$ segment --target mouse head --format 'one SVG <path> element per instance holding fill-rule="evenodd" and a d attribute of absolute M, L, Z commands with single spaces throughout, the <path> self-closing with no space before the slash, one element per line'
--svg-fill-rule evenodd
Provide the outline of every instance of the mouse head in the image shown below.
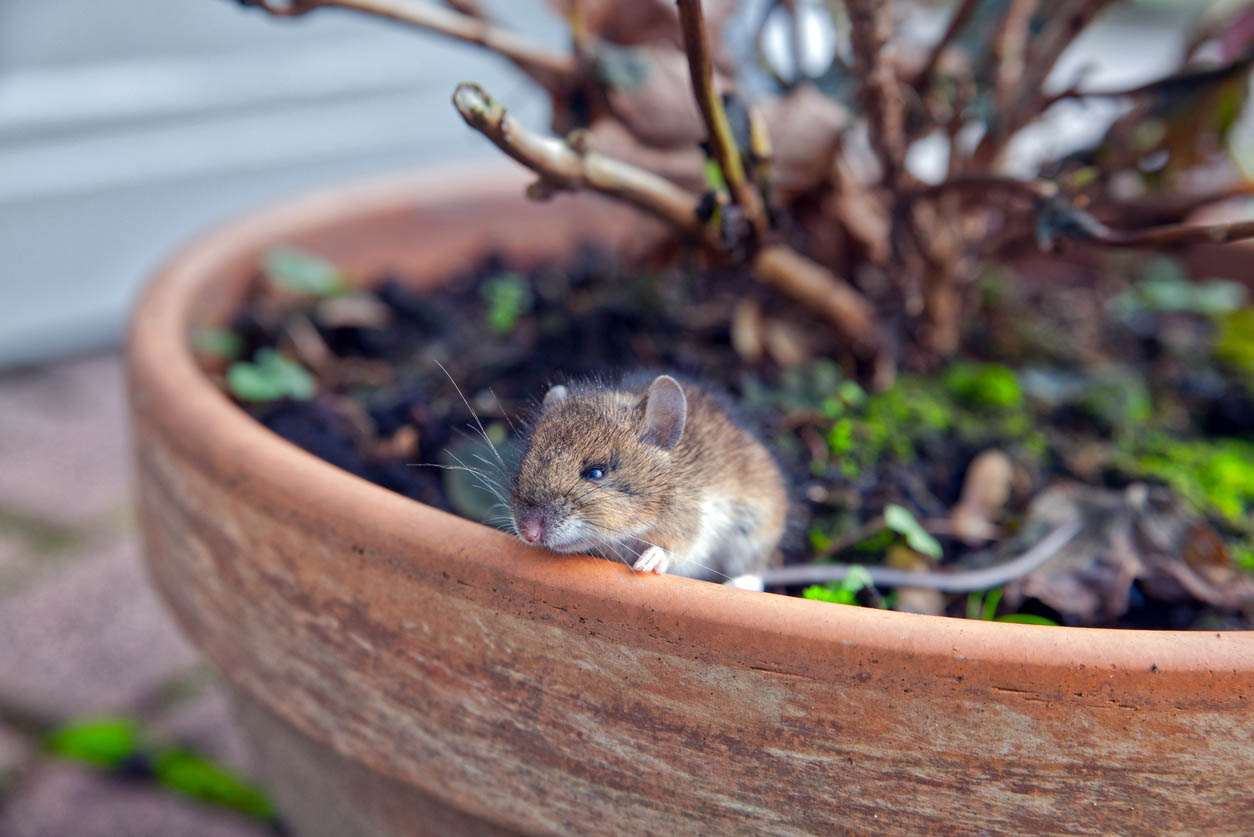
<path fill-rule="evenodd" d="M 615 546 L 650 530 L 671 499 L 673 451 L 683 437 L 689 407 L 681 385 L 668 375 L 655 377 L 644 394 L 614 389 L 553 387 L 548 392 L 511 491 L 510 508 L 516 531 L 523 540 L 561 552 L 604 551 L 613 556 Z"/>

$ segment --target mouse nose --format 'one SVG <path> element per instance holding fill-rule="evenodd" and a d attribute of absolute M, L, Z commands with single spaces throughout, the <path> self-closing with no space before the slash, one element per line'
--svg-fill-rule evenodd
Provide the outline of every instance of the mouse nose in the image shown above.
<path fill-rule="evenodd" d="M 529 543 L 535 543 L 541 540 L 544 534 L 545 526 L 545 521 L 539 513 L 531 512 L 524 515 L 518 522 L 519 533 L 523 539 Z"/>

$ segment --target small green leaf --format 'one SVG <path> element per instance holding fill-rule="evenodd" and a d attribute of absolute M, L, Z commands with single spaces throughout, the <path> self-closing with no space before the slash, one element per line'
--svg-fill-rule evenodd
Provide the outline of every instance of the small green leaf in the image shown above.
<path fill-rule="evenodd" d="M 312 397 L 316 390 L 316 383 L 311 373 L 298 363 L 285 357 L 268 346 L 257 351 L 252 363 L 236 361 L 227 370 L 227 383 L 230 390 L 241 401 L 252 403 L 266 403 L 283 398 L 306 400 Z"/>
<path fill-rule="evenodd" d="M 274 282 L 297 292 L 319 297 L 333 296 L 343 292 L 348 288 L 345 276 L 334 264 L 314 254 L 291 247 L 278 247 L 267 252 L 263 259 L 263 270 Z"/>
<path fill-rule="evenodd" d="M 244 343 L 241 337 L 230 331 L 222 329 L 196 329 L 192 331 L 190 343 L 193 349 L 197 353 L 221 358 L 227 360 L 234 360 L 241 354 L 244 348 Z"/>
<path fill-rule="evenodd" d="M 873 586 L 873 580 L 866 568 L 858 565 L 849 566 L 848 572 L 843 580 L 838 583 L 822 585 L 811 585 L 803 590 L 803 597 L 808 599 L 848 605 L 854 605 L 858 604 L 856 596 L 858 592 L 865 588 Z"/>
<path fill-rule="evenodd" d="M 109 769 L 116 767 L 134 754 L 140 746 L 140 736 L 138 726 L 134 721 L 122 718 L 95 718 L 69 722 L 52 731 L 45 740 L 45 747 L 50 752 L 63 757 Z"/>
<path fill-rule="evenodd" d="M 533 302 L 530 288 L 525 278 L 520 273 L 508 272 L 489 280 L 484 285 L 481 292 L 488 305 L 486 319 L 491 330 L 498 334 L 508 334 L 515 329 L 519 317 L 530 310 Z"/>
<path fill-rule="evenodd" d="M 807 533 L 807 539 L 812 549 L 820 552 L 826 550 L 833 542 L 832 537 L 827 533 L 817 526 L 812 526 Z"/>
<path fill-rule="evenodd" d="M 1240 283 L 1218 279 L 1194 282 L 1180 262 L 1165 256 L 1158 256 L 1146 265 L 1138 282 L 1110 302 L 1111 311 L 1125 319 L 1141 311 L 1162 312 L 1181 312 L 1207 316 L 1221 316 L 1238 309 L 1244 304 L 1248 296 L 1248 289 Z"/>
<path fill-rule="evenodd" d="M 1046 617 L 1028 613 L 1014 613 L 996 617 L 993 621 L 999 622 L 1024 624 L 1054 626 L 1058 626 L 1057 622 Z"/>
<path fill-rule="evenodd" d="M 178 747 L 160 751 L 153 760 L 153 767 L 158 783 L 183 795 L 207 804 L 229 808 L 254 818 L 267 821 L 275 819 L 276 813 L 265 793 L 259 788 L 225 768 L 193 752 Z"/>
<path fill-rule="evenodd" d="M 990 621 L 994 619 L 997 608 L 1003 595 L 1003 589 L 999 587 L 986 592 L 974 591 L 968 594 L 966 605 L 966 619 Z"/>
<path fill-rule="evenodd" d="M 933 558 L 940 558 L 943 552 L 939 542 L 923 528 L 909 511 L 900 505 L 890 504 L 884 508 L 884 518 L 886 526 L 904 537 L 908 546 L 917 552 Z"/>

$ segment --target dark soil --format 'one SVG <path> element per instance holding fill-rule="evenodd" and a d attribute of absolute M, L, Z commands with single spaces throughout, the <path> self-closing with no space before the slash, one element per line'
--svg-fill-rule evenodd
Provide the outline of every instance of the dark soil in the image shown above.
<path fill-rule="evenodd" d="M 869 394 L 854 382 L 861 371 L 820 322 L 780 301 L 744 275 L 683 266 L 655 273 L 626 270 L 601 251 L 584 249 L 569 263 L 520 272 L 492 257 L 451 278 L 439 292 L 419 295 L 399 276 L 375 277 L 359 289 L 297 294 L 281 269 L 258 273 L 250 301 L 211 351 L 247 360 L 269 346 L 315 373 L 313 397 L 271 397 L 222 381 L 254 416 L 273 431 L 339 467 L 421 502 L 500 525 L 502 508 L 474 475 L 448 466 L 471 466 L 503 489 L 509 479 L 480 438 L 473 412 L 508 460 L 537 402 L 550 385 L 575 378 L 609 378 L 640 367 L 684 372 L 727 392 L 778 455 L 793 485 L 797 508 L 783 561 L 793 564 L 835 551 L 834 560 L 924 568 L 933 563 L 889 531 L 851 536 L 891 503 L 906 507 L 943 546 L 942 569 L 981 565 L 1010 557 L 1043 531 L 1042 494 L 1083 516 L 1089 506 L 1071 487 L 1089 485 L 1120 504 L 1128 486 L 1145 481 L 1158 499 L 1152 522 L 1134 510 L 1113 513 L 1133 533 L 1131 550 L 1100 537 L 1078 539 L 1071 549 L 1080 559 L 1034 584 L 1017 582 L 989 597 L 899 597 L 893 591 L 810 589 L 807 596 L 964 615 L 1030 614 L 1072 624 L 1167 628 L 1253 627 L 1254 603 L 1183 592 L 1179 573 L 1194 573 L 1215 589 L 1254 582 L 1254 395 L 1243 373 L 1215 360 L 1216 314 L 1139 299 L 1148 271 L 1169 269 L 1124 260 L 1063 284 L 991 270 L 975 287 L 984 304 L 961 359 L 943 369 L 905 375 L 887 392 Z M 1008 497 L 988 514 L 996 536 L 979 542 L 956 537 L 952 518 L 974 457 L 991 449 L 1005 454 L 1014 469 L 988 490 Z M 1071 605 L 1063 591 L 1075 582 L 1123 588 L 1098 590 L 1102 606 Z M 1111 582 L 1111 558 L 1159 567 Z M 1188 551 L 1199 541 L 1210 546 L 1201 557 Z"/>

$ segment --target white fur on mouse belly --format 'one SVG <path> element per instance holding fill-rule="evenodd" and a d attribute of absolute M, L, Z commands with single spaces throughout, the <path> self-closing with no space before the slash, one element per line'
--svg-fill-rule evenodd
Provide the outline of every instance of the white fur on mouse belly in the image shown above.
<path fill-rule="evenodd" d="M 700 528 L 694 541 L 684 553 L 673 553 L 669 573 L 697 578 L 722 579 L 737 576 L 757 566 L 765 559 L 755 538 L 761 525 L 755 512 L 742 501 L 723 495 L 710 495 L 701 500 Z"/>

